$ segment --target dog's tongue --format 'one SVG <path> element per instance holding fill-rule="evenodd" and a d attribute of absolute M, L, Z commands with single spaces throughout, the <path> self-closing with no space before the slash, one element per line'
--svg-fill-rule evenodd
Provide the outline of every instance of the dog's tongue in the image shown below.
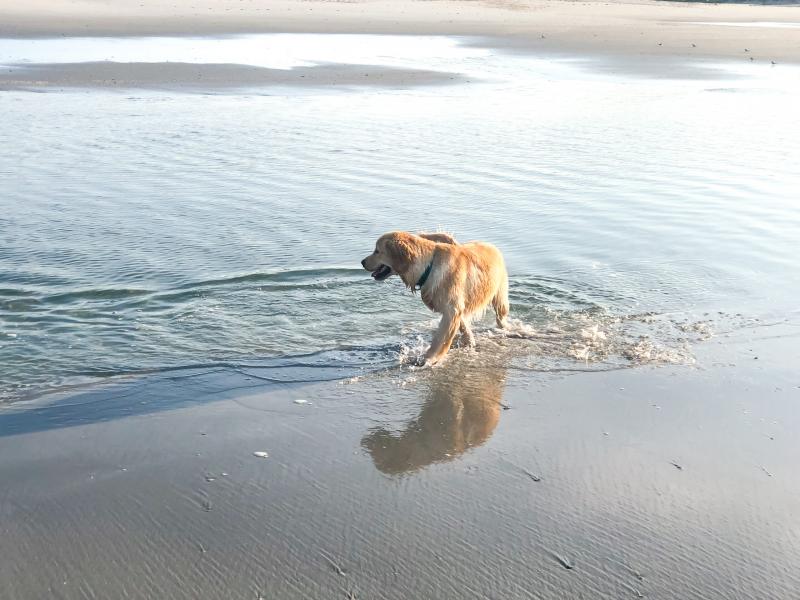
<path fill-rule="evenodd" d="M 372 277 L 377 280 L 383 280 L 391 274 L 391 268 L 385 265 L 381 265 L 371 273 Z"/>

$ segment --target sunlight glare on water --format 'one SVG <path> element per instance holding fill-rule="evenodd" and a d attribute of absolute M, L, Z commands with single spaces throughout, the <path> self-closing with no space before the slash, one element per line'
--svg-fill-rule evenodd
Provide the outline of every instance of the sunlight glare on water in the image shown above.
<path fill-rule="evenodd" d="M 0 40 L 0 64 L 10 65 L 30 63 L 66 63 L 104 61 L 127 62 L 170 62 L 242 64 L 277 69 L 290 69 L 294 67 L 328 63 L 366 64 L 392 66 L 456 64 L 473 58 L 490 56 L 490 52 L 485 49 L 459 44 L 456 38 L 437 36 L 370 35 L 361 34 L 258 34 L 221 37 L 154 37 L 13 39 Z"/>

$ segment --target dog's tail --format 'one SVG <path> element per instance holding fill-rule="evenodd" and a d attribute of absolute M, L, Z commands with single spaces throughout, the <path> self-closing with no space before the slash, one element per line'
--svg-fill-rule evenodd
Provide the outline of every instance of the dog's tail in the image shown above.
<path fill-rule="evenodd" d="M 417 234 L 420 237 L 439 243 L 449 244 L 454 245 L 458 245 L 457 240 L 450 234 L 442 231 L 438 231 L 433 233 L 421 232 Z"/>
<path fill-rule="evenodd" d="M 504 268 L 498 289 L 492 301 L 492 305 L 496 315 L 496 320 L 498 328 L 505 328 L 506 324 L 506 318 L 509 312 L 508 287 L 508 278 L 507 273 Z"/>

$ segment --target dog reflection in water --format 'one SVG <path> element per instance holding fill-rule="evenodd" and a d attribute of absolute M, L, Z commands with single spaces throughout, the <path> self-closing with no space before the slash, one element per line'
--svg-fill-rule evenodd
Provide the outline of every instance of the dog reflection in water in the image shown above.
<path fill-rule="evenodd" d="M 391 432 L 383 428 L 372 429 L 362 440 L 362 446 L 368 450 L 377 469 L 384 473 L 394 475 L 417 471 L 431 464 L 455 459 L 469 449 L 483 444 L 490 438 L 499 420 L 503 390 L 505 386 L 506 369 L 502 368 L 464 364 L 462 368 L 454 361 L 446 368 L 427 372 L 428 396 L 417 417 L 408 422 L 401 432 Z"/>

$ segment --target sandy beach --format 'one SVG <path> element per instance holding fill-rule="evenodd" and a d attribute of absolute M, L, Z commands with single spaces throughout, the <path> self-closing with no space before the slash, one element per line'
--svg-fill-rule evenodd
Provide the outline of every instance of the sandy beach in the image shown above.
<path fill-rule="evenodd" d="M 120 598 L 496 599 L 792 600 L 800 587 L 799 315 L 796 311 L 796 170 L 788 159 L 800 140 L 792 86 L 800 58 L 800 7 L 660 2 L 186 1 L 0 0 L 0 48 L 15 57 L 48 42 L 47 60 L 10 61 L 0 74 L 0 97 L 8 119 L 0 160 L 10 201 L 0 225 L 4 241 L 0 283 L 0 385 L 0 600 Z M 479 326 L 477 352 L 456 348 L 441 367 L 415 370 L 406 359 L 425 345 L 434 325 L 408 290 L 373 282 L 357 265 L 380 227 L 420 227 L 422 223 L 497 243 L 511 268 L 513 331 L 504 335 Z M 326 39 L 307 58 L 288 42 L 270 40 L 285 56 L 252 57 L 245 34 L 264 33 L 392 34 L 372 65 L 362 38 L 351 38 L 334 52 Z M 203 60 L 237 37 L 244 45 L 229 50 L 254 62 Z M 111 46 L 84 44 L 83 37 L 133 41 Z M 144 58 L 84 58 L 105 52 Z M 163 47 L 141 52 L 156 35 Z"/>
<path fill-rule="evenodd" d="M 30 3 L 0 2 L 0 39 L 171 36 L 217 36 L 266 33 L 318 33 L 458 36 L 460 44 L 511 53 L 578 61 L 591 59 L 597 71 L 653 77 L 692 78 L 708 76 L 705 64 L 713 66 L 722 61 L 744 64 L 795 64 L 800 62 L 800 31 L 797 7 L 663 2 L 496 2 L 294 2 L 183 2 L 172 4 L 133 1 L 83 2 L 59 0 L 36 0 Z M 209 90 L 219 89 L 292 86 L 317 87 L 362 85 L 394 87 L 457 83 L 462 79 L 459 74 L 366 65 L 322 65 L 280 71 L 233 63 L 185 64 L 175 60 L 152 63 L 107 59 L 68 64 L 39 64 L 27 69 L 0 69 L 0 90 L 79 87 Z"/>
<path fill-rule="evenodd" d="M 437 34 L 493 38 L 488 43 L 520 50 L 555 53 L 591 53 L 661 57 L 671 55 L 695 58 L 742 58 L 746 47 L 757 59 L 800 62 L 800 28 L 795 27 L 800 17 L 797 6 L 777 6 L 663 2 L 654 1 L 622 2 L 510 1 L 506 2 L 440 1 L 435 2 L 386 0 L 339 2 L 277 0 L 241 2 L 237 0 L 164 2 L 132 0 L 99 1 L 53 0 L 34 0 L 24 3 L 4 1 L 0 4 L 0 37 L 77 36 L 203 35 L 233 33 L 279 32 Z M 739 27 L 747 23 L 772 23 L 774 27 Z"/>

